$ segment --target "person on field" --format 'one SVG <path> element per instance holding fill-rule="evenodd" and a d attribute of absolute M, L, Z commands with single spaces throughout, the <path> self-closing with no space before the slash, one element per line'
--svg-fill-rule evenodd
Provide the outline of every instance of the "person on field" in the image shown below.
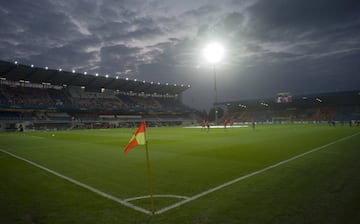
<path fill-rule="evenodd" d="M 256 123 L 253 118 L 251 124 L 252 125 L 252 129 L 255 130 L 256 126 Z"/>
<path fill-rule="evenodd" d="M 210 130 L 210 124 L 208 120 L 205 121 L 205 125 L 207 128 L 207 132 L 211 131 Z"/>

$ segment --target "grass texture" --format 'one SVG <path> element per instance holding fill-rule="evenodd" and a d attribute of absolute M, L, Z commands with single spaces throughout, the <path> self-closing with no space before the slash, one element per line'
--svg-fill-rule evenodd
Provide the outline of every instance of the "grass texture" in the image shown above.
<path fill-rule="evenodd" d="M 0 223 L 165 223 L 293 223 L 360 223 L 360 128 L 344 126 L 331 127 L 320 125 L 285 125 L 259 126 L 255 129 L 245 128 L 212 129 L 208 132 L 198 129 L 190 129 L 178 127 L 148 128 L 147 133 L 153 182 L 154 195 L 172 195 L 191 197 L 230 181 L 319 147 L 324 148 L 222 188 L 160 214 L 154 215 L 145 214 L 94 193 L 4 152 L 0 152 Z M 140 146 L 123 155 L 123 149 L 136 129 L 109 129 L 107 130 L 83 130 L 13 133 L 0 133 L 0 149 L 28 160 L 120 199 L 124 200 L 130 198 L 148 195 L 148 178 L 146 169 L 145 146 Z M 155 206 L 157 211 L 184 200 L 171 197 L 155 197 Z M 147 198 L 131 201 L 133 205 L 149 210 L 151 201 Z"/>

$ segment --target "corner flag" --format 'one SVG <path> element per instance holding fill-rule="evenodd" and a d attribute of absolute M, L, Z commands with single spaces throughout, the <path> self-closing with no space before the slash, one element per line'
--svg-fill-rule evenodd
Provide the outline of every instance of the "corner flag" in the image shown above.
<path fill-rule="evenodd" d="M 126 153 L 132 149 L 133 148 L 139 145 L 144 145 L 146 144 L 145 133 L 146 129 L 145 120 L 143 120 L 137 130 L 133 135 L 129 142 L 126 146 L 124 150 L 124 153 Z"/>
<path fill-rule="evenodd" d="M 127 145 L 124 150 L 124 153 L 126 153 L 132 149 L 133 148 L 139 145 L 145 145 L 146 151 L 147 170 L 148 174 L 149 184 L 149 191 L 151 203 L 151 211 L 154 215 L 155 211 L 155 208 L 153 196 L 152 183 L 152 178 L 151 173 L 149 156 L 148 149 L 148 144 L 146 140 L 145 135 L 146 127 L 145 120 L 143 120 L 138 128 L 132 137 Z"/>

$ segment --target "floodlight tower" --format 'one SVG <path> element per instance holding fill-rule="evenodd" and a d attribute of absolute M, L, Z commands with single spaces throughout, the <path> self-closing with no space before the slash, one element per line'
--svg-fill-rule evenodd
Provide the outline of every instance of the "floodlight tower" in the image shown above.
<path fill-rule="evenodd" d="M 217 84 L 216 73 L 216 65 L 220 62 L 223 57 L 224 53 L 224 49 L 221 44 L 213 42 L 214 43 L 209 43 L 205 48 L 203 53 L 207 61 L 211 64 L 213 68 L 214 82 L 214 87 L 215 97 L 214 101 L 215 111 L 215 123 L 218 124 L 218 109 L 217 105 L 218 101 Z"/>

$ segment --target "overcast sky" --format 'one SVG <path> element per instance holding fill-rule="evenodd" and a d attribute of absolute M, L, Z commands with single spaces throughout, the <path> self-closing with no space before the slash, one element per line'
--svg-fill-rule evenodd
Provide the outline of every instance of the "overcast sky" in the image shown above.
<path fill-rule="evenodd" d="M 74 69 L 79 72 L 96 73 L 124 78 L 175 84 L 190 84 L 191 88 L 185 91 L 183 98 L 185 103 L 199 109 L 208 109 L 214 101 L 214 79 L 212 67 L 204 59 L 202 51 L 208 41 L 221 42 L 225 47 L 225 58 L 216 66 L 218 94 L 219 101 L 223 101 L 275 96 L 277 92 L 286 91 L 297 94 L 360 89 L 360 0 L 352 0 L 195 0 L 41 0 L 0 0 L 0 60 L 12 61 L 16 60 L 20 63 L 70 71 Z"/>

